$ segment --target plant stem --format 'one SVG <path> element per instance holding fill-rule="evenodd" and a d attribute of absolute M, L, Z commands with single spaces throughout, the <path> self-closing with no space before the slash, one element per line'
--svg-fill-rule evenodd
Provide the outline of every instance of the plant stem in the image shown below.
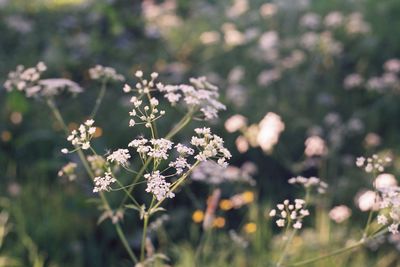
<path fill-rule="evenodd" d="M 94 119 L 98 111 L 103 99 L 105 95 L 106 89 L 107 79 L 103 79 L 101 84 L 101 88 L 98 97 L 96 99 L 95 105 L 91 113 L 90 117 L 93 119 Z"/>
<path fill-rule="evenodd" d="M 69 135 L 69 130 L 59 110 L 52 99 L 48 98 L 47 103 L 56 119 L 62 126 L 67 136 Z M 126 250 L 131 259 L 135 263 L 137 263 L 137 259 L 130 247 L 127 241 L 126 237 L 121 228 L 120 224 L 118 222 L 114 224 L 117 231 L 118 235 Z M 93 181 L 95 177 L 87 161 L 83 152 L 79 147 L 74 147 L 77 151 L 79 157 L 87 173 L 92 180 Z M 112 213 L 112 210 L 107 199 L 103 193 L 104 192 L 99 192 L 100 198 L 106 210 L 107 211 Z"/>
<path fill-rule="evenodd" d="M 290 236 L 286 242 L 281 255 L 276 265 L 276 267 L 281 267 L 283 262 L 285 258 L 287 253 L 288 253 L 289 248 L 292 241 L 297 232 L 297 229 L 294 229 L 290 235 Z"/>
<path fill-rule="evenodd" d="M 149 215 L 146 213 L 144 216 L 144 222 L 142 238 L 141 246 L 140 261 L 141 262 L 143 262 L 145 258 L 145 246 L 147 234 L 147 228 L 149 219 Z"/>
<path fill-rule="evenodd" d="M 377 233 L 367 238 L 364 238 L 352 245 L 339 249 L 327 254 L 302 261 L 296 263 L 284 265 L 287 266 L 300 266 L 315 262 L 324 259 L 347 252 L 357 248 L 364 244 L 368 241 L 373 239 L 384 234 L 389 230 L 385 229 L 384 230 Z"/>
<path fill-rule="evenodd" d="M 190 122 L 194 112 L 193 111 L 189 111 L 176 125 L 166 136 L 166 137 L 164 138 L 169 140 L 174 136 L 181 130 Z"/>

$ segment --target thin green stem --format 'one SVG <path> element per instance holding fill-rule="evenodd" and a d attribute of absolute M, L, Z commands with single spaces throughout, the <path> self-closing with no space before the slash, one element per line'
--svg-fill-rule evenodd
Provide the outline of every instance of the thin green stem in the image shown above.
<path fill-rule="evenodd" d="M 194 169 L 195 168 L 199 165 L 200 162 L 198 161 L 196 161 L 188 172 L 187 172 L 181 177 L 177 180 L 171 188 L 170 192 L 174 192 L 185 180 L 190 174 Z M 154 209 L 155 210 L 163 203 L 166 198 L 167 197 L 164 197 L 156 203 L 149 211 L 150 215 Z"/>
<path fill-rule="evenodd" d="M 276 265 L 276 267 L 281 267 L 284 260 L 287 254 L 291 243 L 293 239 L 297 232 L 297 229 L 294 229 L 287 240 L 284 247 L 280 257 Z"/>
<path fill-rule="evenodd" d="M 166 136 L 165 138 L 169 140 L 185 127 L 191 120 L 194 112 L 193 111 L 189 111 L 176 125 Z"/>
<path fill-rule="evenodd" d="M 143 262 L 145 258 L 145 246 L 147 234 L 147 228 L 149 219 L 149 215 L 146 213 L 144 216 L 144 222 L 142 238 L 141 244 L 140 261 L 141 262 Z"/>
<path fill-rule="evenodd" d="M 69 135 L 69 130 L 58 108 L 52 99 L 48 98 L 47 103 L 57 121 L 61 124 L 63 129 L 67 136 Z M 117 231 L 119 237 L 132 261 L 137 264 L 137 259 L 127 242 L 125 235 L 121 229 L 120 225 L 118 222 L 114 224 Z M 91 169 L 83 152 L 79 147 L 75 147 L 79 157 L 87 173 L 93 181 L 95 176 Z M 107 199 L 103 193 L 104 192 L 99 192 L 99 196 L 107 212 L 112 212 L 112 210 Z"/>
<path fill-rule="evenodd" d="M 360 247 L 360 246 L 364 244 L 368 241 L 376 238 L 384 234 L 389 230 L 385 229 L 384 230 L 377 233 L 367 238 L 362 239 L 354 244 L 334 251 L 327 254 L 316 257 L 306 260 L 295 263 L 284 265 L 287 266 L 300 266 L 308 264 L 334 256 L 347 252 Z"/>
<path fill-rule="evenodd" d="M 363 232 L 362 238 L 366 238 L 368 234 L 369 227 L 371 223 L 373 216 L 374 210 L 373 212 L 373 208 L 372 206 L 369 212 L 368 219 Z"/>
<path fill-rule="evenodd" d="M 103 99 L 104 99 L 105 94 L 106 90 L 107 79 L 103 79 L 101 84 L 101 88 L 99 93 L 96 99 L 95 105 L 91 113 L 90 117 L 93 119 L 94 119 L 99 109 Z"/>

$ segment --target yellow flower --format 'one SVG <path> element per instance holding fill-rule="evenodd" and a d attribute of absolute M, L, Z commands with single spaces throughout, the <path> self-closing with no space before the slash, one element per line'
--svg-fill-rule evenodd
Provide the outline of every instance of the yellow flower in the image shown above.
<path fill-rule="evenodd" d="M 231 201 L 227 199 L 223 199 L 225 200 L 221 200 L 219 205 L 221 209 L 226 211 L 232 209 L 233 206 Z"/>
<path fill-rule="evenodd" d="M 199 223 L 203 221 L 204 217 L 204 212 L 200 210 L 196 210 L 192 215 L 192 219 L 195 223 Z"/>
<path fill-rule="evenodd" d="M 246 233 L 251 234 L 255 232 L 256 232 L 257 228 L 257 225 L 254 223 L 248 223 L 244 225 L 244 230 Z"/>
<path fill-rule="evenodd" d="M 221 228 L 225 226 L 225 218 L 221 217 L 217 217 L 217 219 L 216 217 L 213 223 L 213 226 L 217 228 Z"/>
<path fill-rule="evenodd" d="M 246 191 L 242 193 L 242 197 L 245 203 L 250 203 L 254 201 L 254 193 L 250 191 Z"/>

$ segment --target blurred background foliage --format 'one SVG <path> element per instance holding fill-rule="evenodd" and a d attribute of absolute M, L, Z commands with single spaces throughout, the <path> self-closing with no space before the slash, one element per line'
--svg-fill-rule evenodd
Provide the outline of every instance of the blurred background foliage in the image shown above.
<path fill-rule="evenodd" d="M 231 11 L 236 1 L 185 1 L 153 1 L 17 0 L 0 0 L 0 77 L 5 81 L 8 72 L 20 64 L 31 66 L 40 61 L 46 62 L 49 70 L 45 75 L 70 78 L 87 90 L 77 98 L 60 97 L 57 101 L 68 122 L 79 123 L 90 113 L 99 85 L 89 80 L 87 69 L 97 64 L 114 67 L 133 83 L 132 73 L 138 69 L 160 72 L 162 80 L 174 83 L 183 82 L 192 76 L 206 75 L 221 88 L 223 100 L 229 108 L 212 126 L 225 140 L 233 155 L 232 164 L 238 166 L 248 161 L 255 163 L 258 168 L 256 188 L 251 188 L 257 199 L 244 209 L 224 214 L 224 225 L 205 241 L 203 266 L 267 266 L 278 250 L 270 221 L 265 219 L 264 210 L 272 203 L 283 198 L 296 196 L 295 190 L 287 185 L 287 179 L 295 175 L 318 176 L 330 183 L 331 189 L 316 208 L 316 221 L 307 223 L 316 230 L 305 230 L 302 235 L 308 243 L 299 239 L 293 247 L 293 260 L 316 256 L 315 248 L 326 250 L 341 246 L 350 233 L 357 235 L 361 230 L 353 225 L 362 225 L 366 215 L 354 208 L 351 224 L 338 226 L 329 221 L 325 210 L 337 204 L 346 204 L 353 208 L 355 195 L 370 183 L 353 165 L 356 156 L 381 152 L 399 154 L 400 112 L 399 89 L 368 90 L 364 88 L 345 90 L 343 82 L 348 74 L 359 73 L 366 79 L 383 74 L 382 66 L 388 59 L 400 57 L 400 2 L 395 0 L 274 1 L 279 11 L 270 17 L 259 12 L 266 1 L 248 1 L 247 9 L 238 15 Z M 0 266 L 131 266 L 109 221 L 96 226 L 99 215 L 89 182 L 82 179 L 70 184 L 57 176 L 57 171 L 66 161 L 59 151 L 65 144 L 62 132 L 40 100 L 31 100 L 19 93 L 0 90 L 0 192 L 1 196 L 0 233 Z M 191 221 L 194 209 L 204 209 L 207 197 L 212 188 L 194 183 L 190 192 L 183 192 L 166 206 L 173 208 L 169 220 L 157 234 L 157 246 L 168 251 L 174 266 L 191 266 L 202 227 Z M 313 12 L 323 17 L 331 11 L 339 11 L 344 14 L 359 12 L 370 29 L 363 34 L 349 35 L 343 29 L 331 33 L 340 44 L 339 53 L 329 52 L 330 43 L 307 49 L 298 44 L 306 31 L 298 25 L 303 14 Z M 273 151 L 267 153 L 256 147 L 240 154 L 235 144 L 238 133 L 227 133 L 224 128 L 225 120 L 236 113 L 244 115 L 250 123 L 258 123 L 268 111 L 281 115 L 285 128 Z M 114 148 L 127 143 L 133 134 L 126 130 L 128 108 L 122 95 L 122 84 L 115 84 L 110 88 L 97 120 L 105 133 L 99 146 Z M 329 260 L 309 266 L 400 266 L 393 245 L 385 244 L 379 252 L 367 248 L 353 256 L 348 255 L 336 260 Z M 304 155 L 304 141 L 315 133 L 323 137 L 330 152 L 323 157 L 309 158 Z M 124 223 L 132 247 L 137 249 L 140 236 L 140 223 L 127 214 Z M 260 49 L 259 37 L 270 30 L 279 34 L 278 48 Z M 244 249 L 231 243 L 229 228 L 241 232 L 251 244 Z M 295 51 L 301 51 L 300 61 L 291 67 L 281 66 Z M 278 71 L 277 77 L 260 83 L 260 74 L 266 70 Z M 224 194 L 228 197 L 244 189 L 228 186 Z M 365 138 L 372 132 L 379 142 L 369 145 Z M 397 176 L 399 162 L 395 161 L 392 171 Z M 251 228 L 242 228 L 251 223 L 257 225 L 254 232 Z M 240 34 L 228 36 L 231 29 L 238 30 Z M 275 52 L 279 49 L 277 58 L 269 59 Z M 192 193 L 200 204 L 193 204 Z M 326 28 L 314 32 L 327 32 Z M 167 127 L 173 120 L 164 122 Z"/>

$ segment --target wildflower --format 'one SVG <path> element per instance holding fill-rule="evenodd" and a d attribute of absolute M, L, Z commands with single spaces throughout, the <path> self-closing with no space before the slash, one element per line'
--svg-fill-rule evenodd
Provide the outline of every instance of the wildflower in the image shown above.
<path fill-rule="evenodd" d="M 252 223 L 246 223 L 243 228 L 246 233 L 251 234 L 255 233 L 257 230 L 257 226 L 256 224 L 251 222 Z"/>
<path fill-rule="evenodd" d="M 315 29 L 319 27 L 321 19 L 319 15 L 314 13 L 311 13 L 311 12 L 304 15 L 300 18 L 300 25 L 303 27 L 310 29 Z"/>
<path fill-rule="evenodd" d="M 287 224 L 291 225 L 294 229 L 302 229 L 302 221 L 304 217 L 309 216 L 309 211 L 305 207 L 306 202 L 302 199 L 295 199 L 293 204 L 290 203 L 289 200 L 285 200 L 283 203 L 277 204 L 277 209 L 272 209 L 269 213 L 269 217 L 278 217 L 276 223 L 278 227 L 283 227 Z"/>
<path fill-rule="evenodd" d="M 91 155 L 87 156 L 87 158 L 88 161 L 92 170 L 96 176 L 100 176 L 103 173 L 106 166 L 106 161 L 102 156 L 98 155 Z"/>
<path fill-rule="evenodd" d="M 342 13 L 338 11 L 332 11 L 325 16 L 324 21 L 325 26 L 331 28 L 336 28 L 342 25 L 344 21 L 344 17 Z"/>
<path fill-rule="evenodd" d="M 112 154 L 107 157 L 107 160 L 111 162 L 115 162 L 114 161 L 123 166 L 125 166 L 129 164 L 128 159 L 132 157 L 130 155 L 128 149 L 119 149 L 115 151 Z"/>
<path fill-rule="evenodd" d="M 117 73 L 115 69 L 110 67 L 106 67 L 101 65 L 97 65 L 94 67 L 89 69 L 89 75 L 91 79 L 96 80 L 102 79 L 106 80 L 117 81 L 124 81 L 125 79 L 123 75 Z"/>
<path fill-rule="evenodd" d="M 259 124 L 259 131 L 257 135 L 257 141 L 260 147 L 265 151 L 271 151 L 274 145 L 278 143 L 279 137 L 281 133 L 285 128 L 285 126 L 281 119 L 281 117 L 274 113 L 270 112 L 265 115 L 265 116 L 261 121 Z"/>
<path fill-rule="evenodd" d="M 62 167 L 60 171 L 58 172 L 58 176 L 65 176 L 71 181 L 75 180 L 77 176 L 76 177 L 75 171 L 77 167 L 77 164 L 72 162 L 70 162 L 68 163 Z"/>
<path fill-rule="evenodd" d="M 227 199 L 223 199 L 225 200 L 221 200 L 219 204 L 219 207 L 222 209 L 220 210 L 224 210 L 226 211 L 232 209 L 233 206 L 231 201 Z"/>
<path fill-rule="evenodd" d="M 225 168 L 219 165 L 212 161 L 206 161 L 199 164 L 197 168 L 194 169 L 191 175 L 191 179 L 198 181 L 216 185 L 219 184 L 229 182 L 240 182 L 247 183 L 251 185 L 255 184 L 254 180 L 248 172 L 240 168 L 233 166 L 229 166 Z"/>
<path fill-rule="evenodd" d="M 217 114 L 219 110 L 224 110 L 226 109 L 225 105 L 224 105 L 217 100 L 219 96 L 218 88 L 207 81 L 206 77 L 202 77 L 198 78 L 190 78 L 191 85 L 187 85 L 183 84 L 179 85 L 164 85 L 160 83 L 157 84 L 157 87 L 160 92 L 164 93 L 165 98 L 173 105 L 177 103 L 182 99 L 190 110 L 200 111 L 204 115 L 205 120 L 209 120 L 217 118 Z"/>
<path fill-rule="evenodd" d="M 193 212 L 192 216 L 192 220 L 196 223 L 201 223 L 203 221 L 204 217 L 204 212 L 200 210 L 195 210 L 197 211 Z"/>
<path fill-rule="evenodd" d="M 398 234 L 399 232 L 398 227 L 400 223 L 400 187 L 390 187 L 386 188 L 380 189 L 381 196 L 380 209 L 388 211 L 388 216 L 382 215 L 382 214 L 377 217 L 379 224 L 385 225 L 389 225 L 388 230 L 393 234 Z"/>
<path fill-rule="evenodd" d="M 382 173 L 375 178 L 374 183 L 374 187 L 379 190 L 386 189 L 384 188 L 396 187 L 397 185 L 397 181 L 394 175 L 387 173 Z"/>
<path fill-rule="evenodd" d="M 384 63 L 384 67 L 385 71 L 392 73 L 396 73 L 400 72 L 400 60 L 395 58 L 389 60 Z"/>
<path fill-rule="evenodd" d="M 373 191 L 369 190 L 361 192 L 356 196 L 356 202 L 358 206 L 361 211 L 376 210 L 379 208 L 379 197 L 377 193 Z"/>
<path fill-rule="evenodd" d="M 69 140 L 73 146 L 77 146 L 83 149 L 84 150 L 86 150 L 90 148 L 90 141 L 93 137 L 94 133 L 95 134 L 96 129 L 97 128 L 92 126 L 94 122 L 93 120 L 87 120 L 85 123 L 80 125 L 78 129 L 79 130 L 73 130 L 69 136 L 67 138 L 68 142 Z"/>
<path fill-rule="evenodd" d="M 178 153 L 183 156 L 189 155 L 193 155 L 194 154 L 194 150 L 193 149 L 179 143 L 175 146 L 175 147 Z"/>
<path fill-rule="evenodd" d="M 344 205 L 339 205 L 341 206 L 337 206 L 330 210 L 329 215 L 329 217 L 337 223 L 341 223 L 346 220 L 350 217 L 352 212 L 351 211 L 348 207 Z"/>
<path fill-rule="evenodd" d="M 315 136 L 311 136 L 306 139 L 305 144 L 306 147 L 304 152 L 307 157 L 319 156 L 323 156 L 326 155 L 327 151 L 327 148 L 325 142 L 321 137 L 314 135 Z"/>
<path fill-rule="evenodd" d="M 152 193 L 156 198 L 159 202 L 165 198 L 172 198 L 176 195 L 174 193 L 170 191 L 170 183 L 166 182 L 165 178 L 166 177 L 162 175 L 161 176 L 160 171 L 157 170 L 149 174 L 145 174 L 144 177 L 147 181 L 147 185 L 146 192 Z"/>
<path fill-rule="evenodd" d="M 288 181 L 289 184 L 299 184 L 303 186 L 305 188 L 311 188 L 315 187 L 316 188 L 318 193 L 323 194 L 325 193 L 327 188 L 328 188 L 328 184 L 320 180 L 319 178 L 315 177 L 306 178 L 301 176 L 297 176 L 297 177 L 290 178 Z"/>
<path fill-rule="evenodd" d="M 176 169 L 176 174 L 181 174 L 184 170 L 186 168 L 191 168 L 191 165 L 187 162 L 186 158 L 182 157 L 178 157 L 176 160 L 169 163 L 169 167 L 172 167 Z"/>
<path fill-rule="evenodd" d="M 213 221 L 213 227 L 218 228 L 222 228 L 224 227 L 226 222 L 225 219 L 226 218 L 220 217 L 216 217 Z"/>
<path fill-rule="evenodd" d="M 375 153 L 372 157 L 368 157 L 368 158 L 361 157 L 357 158 L 356 163 L 357 167 L 364 168 L 364 169 L 367 173 L 376 172 L 383 172 L 385 167 L 390 163 L 391 163 L 392 159 L 389 157 L 381 158 L 377 155 Z"/>
<path fill-rule="evenodd" d="M 232 133 L 237 131 L 246 126 L 247 122 L 247 120 L 244 116 L 237 114 L 228 119 L 225 123 L 225 128 L 228 132 Z"/>
<path fill-rule="evenodd" d="M 99 176 L 94 178 L 95 188 L 94 186 L 93 192 L 109 191 L 111 189 L 110 185 L 116 182 L 116 179 L 112 176 L 111 172 L 106 172 L 105 171 L 104 176 Z"/>
<path fill-rule="evenodd" d="M 353 89 L 361 86 L 364 80 L 363 80 L 362 76 L 356 73 L 352 73 L 354 74 L 350 74 L 344 79 L 343 84 L 345 89 Z"/>

